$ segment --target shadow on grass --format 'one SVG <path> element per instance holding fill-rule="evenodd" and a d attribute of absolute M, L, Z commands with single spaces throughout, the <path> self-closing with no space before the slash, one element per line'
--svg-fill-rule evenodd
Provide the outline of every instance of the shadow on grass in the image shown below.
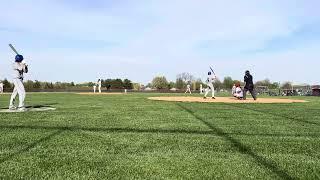
<path fill-rule="evenodd" d="M 251 148 L 243 144 L 239 141 L 230 136 L 227 132 L 226 134 L 223 129 L 214 126 L 208 122 L 203 118 L 197 115 L 192 111 L 186 107 L 178 103 L 176 104 L 195 118 L 197 119 L 207 126 L 217 135 L 224 138 L 225 140 L 229 142 L 242 154 L 250 156 L 255 162 L 261 166 L 270 170 L 274 173 L 281 178 L 286 179 L 294 179 L 294 178 L 290 176 L 287 172 L 283 170 L 274 162 L 256 154 Z"/>
<path fill-rule="evenodd" d="M 1 159 L 0 160 L 0 164 L 4 163 L 5 162 L 14 158 L 14 157 L 26 152 L 35 147 L 39 144 L 43 142 L 48 141 L 55 136 L 56 136 L 62 133 L 63 131 L 64 130 L 59 130 L 55 132 L 50 134 L 49 135 L 38 140 L 28 145 L 24 148 L 5 157 Z"/>
<path fill-rule="evenodd" d="M 303 123 L 311 125 L 316 125 L 320 126 L 320 123 L 308 121 L 306 120 L 300 119 L 293 117 L 286 116 L 282 114 L 277 114 L 273 113 L 270 111 L 265 111 L 252 108 L 250 108 L 246 106 L 241 106 L 228 104 L 228 105 L 239 109 L 248 110 L 264 114 L 269 115 L 276 117 L 280 117 L 286 119 L 300 123 Z"/>
<path fill-rule="evenodd" d="M 48 107 L 52 107 L 52 105 L 55 105 L 59 103 L 52 103 L 48 104 L 39 104 L 26 106 L 24 107 L 28 109 L 35 108 L 39 108 Z M 0 109 L 8 109 L 8 107 L 3 107 L 1 108 Z"/>
<path fill-rule="evenodd" d="M 217 133 L 213 132 L 212 130 L 206 131 L 193 130 L 173 129 L 146 129 L 124 128 L 116 128 L 118 127 L 112 128 L 83 127 L 61 126 L 43 126 L 21 125 L 0 125 L 0 129 L 30 129 L 35 130 L 39 129 L 44 130 L 42 129 L 49 130 L 53 130 L 74 131 L 89 131 L 93 132 L 120 133 L 150 133 L 171 134 L 181 134 L 202 135 L 212 135 L 217 136 Z M 298 137 L 319 138 L 320 134 L 281 134 L 273 133 L 275 134 L 269 133 L 240 133 L 242 132 L 236 133 L 227 133 L 225 132 L 224 134 L 232 136 L 252 136 L 273 137 Z"/>

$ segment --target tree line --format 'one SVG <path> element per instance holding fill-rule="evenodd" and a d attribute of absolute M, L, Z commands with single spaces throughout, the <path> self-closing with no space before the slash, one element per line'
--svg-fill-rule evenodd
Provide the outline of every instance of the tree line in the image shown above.
<path fill-rule="evenodd" d="M 158 76 L 153 78 L 152 82 L 148 83 L 145 87 L 148 87 L 159 90 L 169 90 L 173 88 L 183 90 L 186 88 L 187 84 L 191 84 L 191 89 L 195 90 L 199 90 L 202 83 L 203 88 L 206 88 L 206 83 L 199 78 L 195 77 L 189 73 L 184 72 L 177 75 L 175 81 L 168 81 L 165 76 Z M 35 80 L 36 81 L 28 80 L 24 82 L 25 89 L 28 91 L 47 90 L 60 90 L 62 91 L 68 89 L 79 89 L 88 90 L 88 88 L 92 88 L 98 82 L 91 82 L 79 83 L 75 84 L 74 82 L 47 82 Z M 131 90 L 132 89 L 137 90 L 141 90 L 142 88 L 140 83 L 134 83 L 128 79 L 123 79 L 118 78 L 116 79 L 102 79 L 101 81 L 102 87 L 114 90 L 125 89 Z M 238 82 L 243 86 L 244 85 L 243 81 L 239 80 L 232 79 L 231 77 L 224 77 L 223 80 L 217 79 L 214 83 L 215 90 L 219 90 L 223 89 L 227 90 L 231 89 L 234 84 Z M 280 86 L 280 82 L 272 82 L 268 79 L 258 81 L 254 84 L 257 87 L 261 86 L 266 87 L 269 89 L 276 89 L 280 88 L 285 89 L 290 89 L 293 85 L 289 82 L 285 82 Z M 5 91 L 12 91 L 14 85 L 4 78 L 3 82 Z"/>
<path fill-rule="evenodd" d="M 23 83 L 25 87 L 26 91 L 52 90 L 56 90 L 77 89 L 85 89 L 92 88 L 94 84 L 98 83 L 96 82 L 92 82 L 80 83 L 76 84 L 73 82 L 47 82 L 35 80 L 36 81 L 28 80 L 24 82 Z M 109 87 L 109 89 L 133 89 L 133 83 L 128 79 L 123 79 L 125 80 L 119 79 L 105 79 L 107 80 L 102 80 L 102 87 Z M 6 79 L 5 79 L 1 81 L 4 85 L 4 90 L 7 91 L 12 91 L 14 85 Z"/>
<path fill-rule="evenodd" d="M 132 81 L 128 79 L 124 79 L 124 80 L 117 78 L 119 79 L 101 79 L 101 83 L 102 87 L 109 87 L 113 89 L 133 89 L 133 85 Z M 90 82 L 88 83 L 83 84 L 86 85 L 90 87 L 91 87 L 98 82 Z"/>
<path fill-rule="evenodd" d="M 185 73 L 178 74 L 175 81 L 168 81 L 166 77 L 164 76 L 158 76 L 153 78 L 152 82 L 147 85 L 147 87 L 153 88 L 159 90 L 168 90 L 172 88 L 181 89 L 185 89 L 188 83 L 189 84 L 190 84 L 192 89 L 194 90 L 198 90 L 200 89 L 200 85 L 201 83 L 204 89 L 206 87 L 206 83 L 201 80 L 200 78 L 196 78 L 192 75 L 189 73 L 183 72 Z M 223 89 L 228 90 L 232 88 L 234 84 L 238 83 L 239 82 L 243 87 L 244 83 L 242 80 L 235 80 L 228 76 L 223 79 L 224 80 L 217 79 L 213 84 L 215 88 L 215 89 L 219 90 Z M 281 88 L 286 89 L 292 86 L 293 85 L 289 82 L 285 82 L 281 86 L 279 82 L 272 82 L 268 79 L 264 79 L 266 80 L 261 80 L 256 82 L 255 85 L 257 87 L 265 87 L 269 89 L 277 89 Z"/>

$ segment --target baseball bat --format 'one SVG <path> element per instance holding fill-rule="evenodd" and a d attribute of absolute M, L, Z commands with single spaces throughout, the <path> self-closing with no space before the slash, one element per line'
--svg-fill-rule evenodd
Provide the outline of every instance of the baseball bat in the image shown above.
<path fill-rule="evenodd" d="M 214 75 L 216 75 L 213 69 L 210 67 L 210 68 Z"/>
<path fill-rule="evenodd" d="M 19 54 L 15 48 L 14 48 L 12 44 L 9 44 L 9 46 L 18 56 Z"/>

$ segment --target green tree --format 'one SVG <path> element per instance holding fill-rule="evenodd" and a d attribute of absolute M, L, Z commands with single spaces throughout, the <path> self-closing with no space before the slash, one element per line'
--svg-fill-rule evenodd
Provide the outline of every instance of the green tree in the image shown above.
<path fill-rule="evenodd" d="M 32 90 L 33 88 L 34 90 L 34 82 L 30 80 L 29 80 L 25 82 L 24 83 L 25 89 L 28 91 Z"/>
<path fill-rule="evenodd" d="M 175 88 L 182 89 L 186 86 L 186 84 L 183 80 L 182 78 L 177 78 L 176 81 L 175 85 L 177 87 Z"/>
<path fill-rule="evenodd" d="M 274 82 L 268 87 L 271 89 L 279 89 L 280 87 L 278 82 Z"/>
<path fill-rule="evenodd" d="M 54 87 L 53 88 L 53 83 L 52 82 L 48 83 L 50 82 L 44 82 L 44 86 L 43 84 L 44 89 L 53 89 Z"/>
<path fill-rule="evenodd" d="M 223 83 L 224 88 L 229 89 L 231 89 L 232 88 L 234 83 L 231 77 L 225 77 Z"/>
<path fill-rule="evenodd" d="M 169 82 L 168 87 L 168 89 L 175 88 L 175 82 L 171 82 L 173 81 Z"/>
<path fill-rule="evenodd" d="M 215 89 L 218 91 L 219 91 L 219 90 L 224 88 L 224 84 L 218 79 L 216 79 L 213 84 Z"/>
<path fill-rule="evenodd" d="M 169 84 L 167 80 L 164 76 L 157 76 L 159 77 L 155 77 L 152 81 L 152 86 L 157 89 L 160 90 L 164 89 L 168 89 L 168 84 Z"/>
<path fill-rule="evenodd" d="M 139 83 L 133 83 L 133 89 L 139 91 L 141 90 L 141 84 Z"/>
<path fill-rule="evenodd" d="M 280 87 L 283 89 L 292 89 L 292 83 L 290 82 L 286 82 Z"/>
<path fill-rule="evenodd" d="M 94 87 L 92 86 L 96 83 L 90 82 L 89 82 L 87 86 L 90 87 Z"/>
<path fill-rule="evenodd" d="M 112 86 L 112 84 L 113 80 L 111 79 L 108 79 L 104 80 L 102 85 L 105 87 Z"/>
<path fill-rule="evenodd" d="M 4 79 L 3 82 L 4 87 L 4 91 L 11 91 L 13 87 L 13 85 L 6 79 Z"/>
<path fill-rule="evenodd" d="M 120 79 L 115 79 L 114 81 L 113 79 L 112 85 L 111 85 L 113 89 L 123 89 L 124 86 L 122 80 Z"/>
<path fill-rule="evenodd" d="M 37 89 L 37 90 L 41 89 L 41 83 L 40 82 L 36 80 L 33 84 L 33 89 Z"/>
<path fill-rule="evenodd" d="M 133 85 L 131 81 L 128 79 L 124 79 L 123 81 L 123 85 L 125 89 L 133 89 Z"/>

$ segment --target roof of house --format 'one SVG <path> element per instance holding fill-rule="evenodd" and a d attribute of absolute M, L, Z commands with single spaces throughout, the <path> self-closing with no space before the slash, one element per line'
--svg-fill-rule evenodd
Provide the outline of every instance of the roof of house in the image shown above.
<path fill-rule="evenodd" d="M 314 85 L 313 84 L 312 89 L 320 89 L 320 85 Z"/>

